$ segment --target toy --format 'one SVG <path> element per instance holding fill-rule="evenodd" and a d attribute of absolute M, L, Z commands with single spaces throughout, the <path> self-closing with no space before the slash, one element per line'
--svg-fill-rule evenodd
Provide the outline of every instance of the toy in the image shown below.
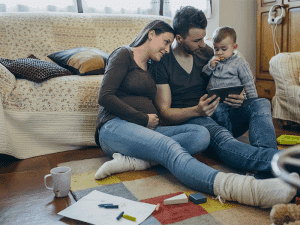
<path fill-rule="evenodd" d="M 185 193 L 178 195 L 164 200 L 164 205 L 176 204 L 187 203 L 188 203 L 188 199 Z"/>
<path fill-rule="evenodd" d="M 300 225 L 300 205 L 292 204 L 278 204 L 274 206 L 273 205 L 272 209 L 270 213 L 270 217 L 272 224 L 277 225 L 294 224 L 298 224 Z"/>
<path fill-rule="evenodd" d="M 290 135 L 282 135 L 277 138 L 277 142 L 280 144 L 287 145 L 291 145 L 300 144 L 300 136 Z"/>
<path fill-rule="evenodd" d="M 200 193 L 196 193 L 194 194 L 190 194 L 189 196 L 189 200 L 196 204 L 200 204 L 205 203 L 207 202 L 207 198 L 202 194 Z"/>

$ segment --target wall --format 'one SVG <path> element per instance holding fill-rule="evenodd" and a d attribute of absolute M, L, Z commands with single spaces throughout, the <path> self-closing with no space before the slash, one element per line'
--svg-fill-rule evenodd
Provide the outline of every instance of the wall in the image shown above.
<path fill-rule="evenodd" d="M 238 50 L 245 58 L 250 65 L 252 71 L 255 76 L 256 72 L 256 26 L 257 4 L 257 0 L 212 0 L 212 14 L 211 18 L 208 18 L 207 34 L 206 38 L 211 38 L 214 30 L 219 27 L 224 26 L 229 26 L 234 28 L 237 34 L 237 38 Z"/>

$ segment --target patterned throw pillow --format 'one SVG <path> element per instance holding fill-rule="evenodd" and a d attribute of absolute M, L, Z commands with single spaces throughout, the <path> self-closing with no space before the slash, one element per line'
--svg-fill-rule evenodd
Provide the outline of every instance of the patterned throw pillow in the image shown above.
<path fill-rule="evenodd" d="M 26 58 L 38 59 L 40 59 L 35 56 L 36 55 L 31 54 Z"/>
<path fill-rule="evenodd" d="M 98 49 L 94 48 L 77 47 L 79 48 L 74 48 L 54 53 L 48 56 L 50 59 L 59 65 L 71 71 L 75 74 L 80 75 L 98 75 L 104 73 L 105 67 L 109 54 Z"/>
<path fill-rule="evenodd" d="M 16 78 L 26 79 L 34 82 L 39 83 L 54 77 L 69 75 L 72 75 L 72 72 L 64 68 L 63 68 L 52 62 L 44 61 L 38 59 L 28 58 L 22 58 L 14 60 L 0 58 L 0 63 L 8 69 L 11 73 L 15 75 Z"/>

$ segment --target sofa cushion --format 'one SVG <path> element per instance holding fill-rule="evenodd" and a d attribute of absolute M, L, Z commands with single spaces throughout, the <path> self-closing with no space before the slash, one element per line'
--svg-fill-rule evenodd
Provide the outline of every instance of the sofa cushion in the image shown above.
<path fill-rule="evenodd" d="M 96 75 L 104 73 L 105 65 L 109 54 L 98 49 L 92 48 L 79 47 L 75 48 L 66 50 L 54 53 L 48 56 L 52 61 L 65 68 L 71 70 L 74 74 L 81 75 Z"/>
<path fill-rule="evenodd" d="M 72 72 L 52 62 L 44 61 L 38 59 L 28 58 L 22 58 L 14 60 L 0 58 L 0 63 L 6 67 L 11 73 L 15 75 L 16 78 L 26 79 L 34 82 L 39 83 L 51 78 L 68 75 L 72 75 Z"/>

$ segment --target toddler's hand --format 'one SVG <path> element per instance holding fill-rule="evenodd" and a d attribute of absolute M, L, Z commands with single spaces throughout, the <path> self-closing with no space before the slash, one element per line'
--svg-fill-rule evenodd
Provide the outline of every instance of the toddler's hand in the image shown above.
<path fill-rule="evenodd" d="M 220 58 L 216 56 L 214 56 L 214 58 L 210 61 L 210 65 L 212 69 L 213 68 L 217 65 L 220 60 Z"/>

